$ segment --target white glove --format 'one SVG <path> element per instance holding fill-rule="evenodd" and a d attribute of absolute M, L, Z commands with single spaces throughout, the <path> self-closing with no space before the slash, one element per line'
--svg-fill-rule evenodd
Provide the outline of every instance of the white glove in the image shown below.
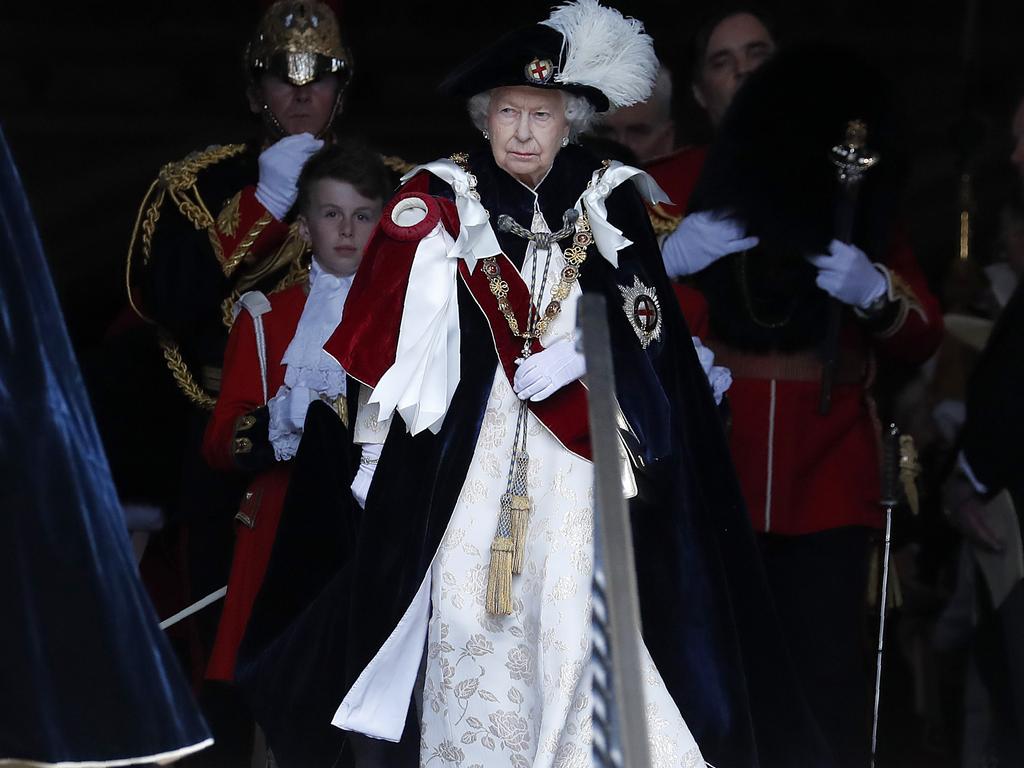
<path fill-rule="evenodd" d="M 756 237 L 746 237 L 744 229 L 738 222 L 724 215 L 703 211 L 687 215 L 675 231 L 665 241 L 662 247 L 662 253 L 666 270 L 670 277 L 688 276 L 700 271 L 723 256 L 755 247 L 760 240 Z"/>
<path fill-rule="evenodd" d="M 693 335 L 692 339 L 699 361 L 711 387 L 716 404 L 720 404 L 725 393 L 733 383 L 731 372 L 727 367 L 713 365 L 714 357 L 713 351 L 702 343 L 698 337 Z"/>
<path fill-rule="evenodd" d="M 843 303 L 865 310 L 888 289 L 888 282 L 886 278 L 867 257 L 865 253 L 855 246 L 833 239 L 829 246 L 829 253 L 807 258 L 818 270 L 816 284 L 823 290 Z"/>
<path fill-rule="evenodd" d="M 354 498 L 361 508 L 365 508 L 366 499 L 376 468 L 377 462 L 382 451 L 383 445 L 376 443 L 362 444 L 362 452 L 358 471 L 350 487 Z"/>
<path fill-rule="evenodd" d="M 524 359 L 516 360 L 519 365 L 513 380 L 513 389 L 521 400 L 542 401 L 566 385 L 582 377 L 585 373 L 585 363 L 583 355 L 576 350 L 574 342 L 568 339 L 561 339 L 549 347 Z"/>
<path fill-rule="evenodd" d="M 297 196 L 297 183 L 300 172 L 307 159 L 324 145 L 324 141 L 314 138 L 310 133 L 301 133 L 283 138 L 263 151 L 258 157 L 259 179 L 255 194 L 258 201 L 278 220 L 284 219 L 294 203 Z"/>

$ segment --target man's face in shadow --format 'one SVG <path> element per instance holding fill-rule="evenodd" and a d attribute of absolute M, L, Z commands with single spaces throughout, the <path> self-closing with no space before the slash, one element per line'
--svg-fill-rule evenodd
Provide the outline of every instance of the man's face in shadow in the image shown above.
<path fill-rule="evenodd" d="M 757 17 L 749 13 L 738 13 L 723 19 L 712 31 L 693 86 L 693 93 L 696 100 L 707 112 L 713 126 L 717 127 L 739 87 L 747 77 L 775 53 L 776 45 L 771 33 Z"/>

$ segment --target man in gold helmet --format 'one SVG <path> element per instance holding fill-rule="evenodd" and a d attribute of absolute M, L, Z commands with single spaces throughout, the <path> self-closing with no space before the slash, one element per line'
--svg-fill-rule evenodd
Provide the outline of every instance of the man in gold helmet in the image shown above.
<path fill-rule="evenodd" d="M 142 202 L 128 255 L 127 278 L 130 305 L 155 329 L 167 365 L 188 405 L 167 403 L 166 408 L 188 409 L 188 418 L 179 420 L 181 434 L 148 436 L 146 450 L 176 481 L 175 498 L 159 502 L 166 520 L 165 541 L 181 535 L 186 545 L 164 548 L 188 553 L 178 567 L 183 585 L 182 608 L 216 591 L 227 582 L 235 525 L 259 525 L 259 498 L 242 498 L 243 484 L 229 476 L 216 474 L 201 460 L 200 445 L 205 424 L 218 395 L 223 357 L 231 324 L 241 306 L 240 297 L 250 291 L 270 292 L 307 279 L 306 247 L 288 216 L 297 194 L 296 183 L 304 162 L 326 143 L 337 141 L 333 128 L 352 74 L 352 60 L 333 10 L 322 0 L 277 0 L 266 9 L 245 52 L 250 110 L 259 117 L 259 130 L 248 142 L 211 146 L 163 166 Z M 248 765 L 252 744 L 252 722 L 230 684 L 206 681 L 199 697 L 218 743 L 209 758 L 217 766 Z M 189 642 L 193 679 L 203 677 L 220 612 L 219 603 L 194 614 Z M 267 438 L 267 419 L 241 421 L 234 445 L 239 464 Z M 182 446 L 180 454 L 168 456 L 175 444 Z M 138 436 L 142 440 L 146 427 L 139 425 Z"/>

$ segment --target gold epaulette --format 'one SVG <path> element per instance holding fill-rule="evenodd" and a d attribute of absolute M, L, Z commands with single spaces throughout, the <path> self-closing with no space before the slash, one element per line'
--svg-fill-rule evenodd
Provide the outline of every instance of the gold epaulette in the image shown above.
<path fill-rule="evenodd" d="M 215 252 L 219 251 L 219 242 L 212 231 L 214 219 L 195 186 L 200 172 L 224 160 L 238 155 L 246 150 L 246 144 L 211 145 L 204 150 L 191 153 L 181 160 L 167 163 L 161 169 L 144 196 L 137 215 L 130 242 L 126 261 L 125 282 L 129 302 L 133 310 L 144 320 L 152 322 L 134 302 L 132 276 L 133 261 L 139 257 L 145 266 L 151 258 L 152 241 L 164 202 L 169 195 L 180 211 L 197 230 L 208 230 Z M 213 409 L 216 399 L 200 385 L 189 369 L 176 342 L 161 329 L 159 341 L 163 355 L 179 389 L 195 405 L 205 410 Z"/>
<path fill-rule="evenodd" d="M 671 234 L 679 225 L 683 217 L 680 215 L 674 215 L 669 213 L 662 207 L 660 203 L 656 203 L 647 207 L 650 220 L 655 233 L 658 236 Z"/>
<path fill-rule="evenodd" d="M 170 191 L 175 192 L 189 188 L 195 185 L 199 172 L 226 159 L 237 156 L 246 150 L 246 144 L 230 144 L 228 145 L 212 145 L 203 150 L 190 153 L 182 160 L 169 162 L 162 167 L 159 173 L 159 178 L 162 186 Z"/>
<path fill-rule="evenodd" d="M 157 177 L 146 192 L 137 215 L 128 250 L 125 279 L 129 302 L 135 312 L 146 321 L 151 320 L 133 303 L 131 274 L 133 259 L 140 258 L 143 265 L 148 264 L 151 255 L 152 241 L 165 198 L 169 195 L 183 215 L 199 230 L 209 230 L 211 243 L 219 257 L 220 244 L 212 230 L 215 221 L 196 188 L 197 175 L 203 170 L 224 160 L 238 155 L 246 150 L 246 144 L 211 145 L 204 150 L 191 153 L 181 160 L 167 163 L 160 170 Z"/>

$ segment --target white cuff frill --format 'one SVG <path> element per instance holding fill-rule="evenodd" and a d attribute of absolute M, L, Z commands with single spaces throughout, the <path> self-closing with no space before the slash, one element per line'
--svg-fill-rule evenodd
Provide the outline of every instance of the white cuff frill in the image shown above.
<path fill-rule="evenodd" d="M 276 396 L 268 400 L 269 421 L 268 435 L 278 461 L 286 461 L 295 457 L 302 434 L 306 413 L 315 393 L 307 387 L 290 388 L 286 385 L 280 388 Z"/>

